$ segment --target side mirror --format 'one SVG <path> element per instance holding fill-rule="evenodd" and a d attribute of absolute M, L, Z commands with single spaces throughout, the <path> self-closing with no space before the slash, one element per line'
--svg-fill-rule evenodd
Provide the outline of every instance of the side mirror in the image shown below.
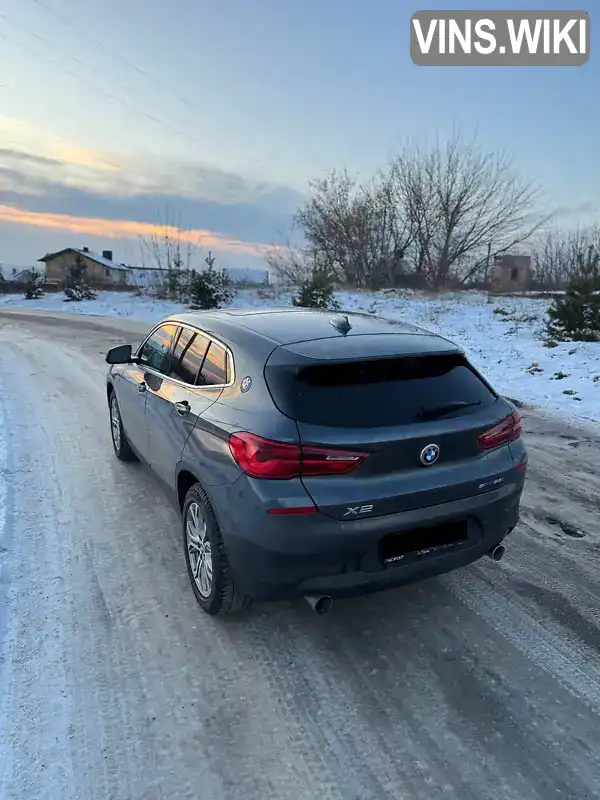
<path fill-rule="evenodd" d="M 111 348 L 107 353 L 105 359 L 108 364 L 125 364 L 133 362 L 132 355 L 132 347 L 129 343 Z"/>

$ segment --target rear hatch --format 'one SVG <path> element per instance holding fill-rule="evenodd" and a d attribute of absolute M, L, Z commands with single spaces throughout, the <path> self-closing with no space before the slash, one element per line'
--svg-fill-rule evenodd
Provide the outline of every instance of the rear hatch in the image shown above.
<path fill-rule="evenodd" d="M 328 344 L 322 340 L 277 348 L 265 366 L 265 378 L 274 401 L 280 411 L 297 422 L 302 447 L 355 452 L 357 465 L 345 474 L 303 475 L 303 484 L 322 513 L 339 520 L 394 513 L 457 500 L 497 488 L 515 465 L 508 445 L 484 447 L 479 438 L 508 417 L 514 409 L 498 396 L 470 364 L 460 349 L 434 336 L 385 336 L 384 357 L 378 356 L 377 336 L 365 336 L 358 349 L 356 339 L 352 351 L 362 351 L 359 358 L 343 358 L 345 340 L 337 337 Z"/>

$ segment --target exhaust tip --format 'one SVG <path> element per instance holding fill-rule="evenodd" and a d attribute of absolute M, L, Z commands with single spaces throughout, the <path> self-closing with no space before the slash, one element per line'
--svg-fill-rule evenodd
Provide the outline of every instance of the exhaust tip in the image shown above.
<path fill-rule="evenodd" d="M 488 554 L 491 559 L 498 562 L 502 559 L 505 553 L 505 547 L 501 545 L 498 545 L 491 550 Z"/>
<path fill-rule="evenodd" d="M 318 615 L 322 615 L 328 612 L 332 604 L 332 597 L 325 595 L 321 595 L 317 596 L 306 596 L 305 599 L 311 607 Z"/>

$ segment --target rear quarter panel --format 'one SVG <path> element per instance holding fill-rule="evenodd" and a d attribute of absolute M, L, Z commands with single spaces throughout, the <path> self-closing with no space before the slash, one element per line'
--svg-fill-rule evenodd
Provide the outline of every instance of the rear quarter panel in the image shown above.
<path fill-rule="evenodd" d="M 180 467 L 184 467 L 196 475 L 204 486 L 220 486 L 234 482 L 243 474 L 230 453 L 229 435 L 238 431 L 248 431 L 260 436 L 284 442 L 297 443 L 299 438 L 296 423 L 280 413 L 274 405 L 264 380 L 264 363 L 276 345 L 267 341 L 253 352 L 242 342 L 225 340 L 234 355 L 235 382 L 223 390 L 216 402 L 200 416 L 185 446 Z M 242 392 L 242 384 L 246 390 Z"/>

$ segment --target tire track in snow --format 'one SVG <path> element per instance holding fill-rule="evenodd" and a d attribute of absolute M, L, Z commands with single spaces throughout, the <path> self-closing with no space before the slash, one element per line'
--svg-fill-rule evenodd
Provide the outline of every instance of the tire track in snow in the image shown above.
<path fill-rule="evenodd" d="M 448 580 L 450 591 L 536 664 L 539 668 L 550 675 L 574 696 L 582 700 L 592 708 L 596 714 L 600 714 L 600 673 L 598 669 L 598 654 L 583 646 L 578 638 L 569 631 L 546 617 L 542 619 L 536 618 L 536 605 L 509 589 L 501 574 L 496 575 L 493 580 L 485 577 L 473 567 L 461 571 L 457 577 Z"/>

